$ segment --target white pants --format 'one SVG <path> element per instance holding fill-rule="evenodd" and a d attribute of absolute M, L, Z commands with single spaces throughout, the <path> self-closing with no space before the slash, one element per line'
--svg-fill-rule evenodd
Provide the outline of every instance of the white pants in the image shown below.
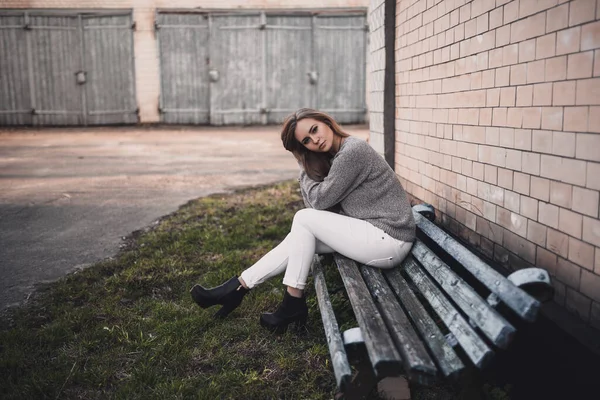
<path fill-rule="evenodd" d="M 393 238 L 380 229 L 365 221 L 341 215 L 331 212 L 307 208 L 299 211 L 295 214 L 290 232 L 280 244 L 264 256 L 256 263 L 241 273 L 241 277 L 250 289 L 268 279 L 285 271 L 283 284 L 299 289 L 304 289 L 306 284 L 313 258 L 315 253 L 321 254 L 336 252 L 364 264 L 380 268 L 391 268 L 399 265 L 409 252 L 412 246 L 412 242 L 404 242 Z"/>

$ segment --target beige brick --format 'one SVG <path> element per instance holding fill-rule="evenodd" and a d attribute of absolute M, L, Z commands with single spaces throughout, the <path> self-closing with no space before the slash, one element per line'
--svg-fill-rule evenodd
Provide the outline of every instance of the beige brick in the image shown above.
<path fill-rule="evenodd" d="M 521 108 L 510 107 L 507 111 L 507 126 L 515 128 L 522 128 L 523 109 Z"/>
<path fill-rule="evenodd" d="M 509 236 L 513 233 L 522 237 L 526 237 L 527 229 L 527 219 L 506 209 L 501 207 L 497 207 L 497 211 L 496 218 L 497 224 L 507 229 L 510 232 L 505 232 L 504 237 L 504 244 L 507 245 L 506 240 L 512 236 Z M 517 238 L 512 238 L 514 245 L 509 247 L 516 253 L 517 252 L 518 242 Z"/>
<path fill-rule="evenodd" d="M 591 300 L 580 293 L 576 290 L 570 289 L 572 288 L 567 288 L 566 295 L 566 302 L 565 306 L 568 311 L 578 316 L 578 317 L 586 322 L 589 320 L 590 316 L 591 304 Z"/>
<path fill-rule="evenodd" d="M 515 105 L 516 97 L 516 88 L 514 87 L 504 87 L 506 88 L 501 88 L 500 93 L 500 106 L 505 107 L 511 107 Z"/>
<path fill-rule="evenodd" d="M 593 107 L 593 106 L 589 108 L 588 131 L 589 132 L 591 132 L 600 133 L 600 107 Z"/>
<path fill-rule="evenodd" d="M 568 158 L 563 158 L 561 163 L 562 165 L 562 175 L 561 179 L 563 182 L 570 183 L 574 185 L 584 186 L 586 182 L 586 163 L 585 161 Z"/>
<path fill-rule="evenodd" d="M 533 104 L 535 106 L 548 106 L 552 105 L 552 83 L 540 83 L 534 85 Z"/>
<path fill-rule="evenodd" d="M 555 275 L 556 268 L 557 264 L 557 256 L 544 248 L 538 246 L 536 257 L 536 266 L 540 268 L 546 269 L 547 271 L 553 275 Z"/>
<path fill-rule="evenodd" d="M 524 85 L 527 81 L 527 64 L 518 64 L 510 66 L 510 85 Z"/>
<path fill-rule="evenodd" d="M 575 105 L 576 81 L 565 81 L 563 82 L 555 82 L 553 85 L 553 95 L 552 97 L 553 105 L 557 106 L 570 105 Z"/>
<path fill-rule="evenodd" d="M 498 7 L 489 13 L 489 29 L 493 29 L 503 25 L 503 7 Z"/>
<path fill-rule="evenodd" d="M 533 103 L 533 85 L 528 85 L 524 86 L 517 86 L 517 93 L 516 106 L 531 106 Z M 574 90 L 575 84 L 573 81 L 573 103 L 575 99 L 575 95 Z"/>
<path fill-rule="evenodd" d="M 587 176 L 586 187 L 591 189 L 600 190 L 600 179 L 598 178 L 600 175 L 600 163 L 587 162 Z"/>
<path fill-rule="evenodd" d="M 537 60 L 539 61 L 534 61 L 527 63 L 527 83 L 532 83 L 543 82 L 545 79 L 545 60 Z"/>
<path fill-rule="evenodd" d="M 576 105 L 600 105 L 600 78 L 593 78 L 580 81 L 577 81 L 576 98 Z"/>
<path fill-rule="evenodd" d="M 563 126 L 563 107 L 543 107 L 542 110 L 542 121 L 541 125 L 542 129 L 555 130 L 561 130 Z M 534 90 L 534 97 L 535 95 L 535 88 Z"/>
<path fill-rule="evenodd" d="M 565 107 L 564 112 L 564 130 L 568 131 L 585 132 L 588 130 L 588 117 L 589 107 Z"/>
<path fill-rule="evenodd" d="M 545 202 L 549 202 L 549 192 L 550 182 L 548 179 L 540 178 L 532 175 L 531 180 L 531 195 L 532 197 Z M 556 218 L 558 215 L 558 211 L 556 211 Z M 543 222 L 539 218 L 538 219 L 539 222 Z M 542 207 L 540 202 L 540 204 L 540 210 Z M 558 221 L 556 219 L 556 227 Z"/>
<path fill-rule="evenodd" d="M 546 232 L 547 228 L 543 225 L 542 225 L 530 220 L 528 222 L 527 235 L 527 239 L 536 244 L 540 246 L 545 246 L 546 240 Z"/>
<path fill-rule="evenodd" d="M 518 62 L 519 50 L 518 44 L 514 44 L 503 47 L 503 65 L 505 66 L 515 64 L 519 63 Z"/>
<path fill-rule="evenodd" d="M 537 220 L 538 212 L 538 201 L 532 198 L 525 196 L 521 196 L 520 214 L 527 218 L 533 220 Z"/>
<path fill-rule="evenodd" d="M 465 34 L 465 38 L 469 38 L 475 36 L 477 33 L 477 23 L 476 19 L 473 19 L 466 21 L 464 27 Z"/>
<path fill-rule="evenodd" d="M 533 151 L 545 153 L 552 153 L 552 143 L 553 133 L 550 131 L 533 131 L 532 136 L 532 147 Z"/>
<path fill-rule="evenodd" d="M 551 58 L 545 60 L 545 81 L 557 81 L 566 79 L 567 73 L 567 59 L 566 55 L 561 57 L 557 57 Z"/>
<path fill-rule="evenodd" d="M 492 125 L 502 127 L 507 125 L 507 108 L 494 108 L 493 110 L 492 121 Z"/>
<path fill-rule="evenodd" d="M 583 270 L 581 278 L 581 292 L 585 295 L 593 299 L 598 302 L 600 302 L 600 276 L 596 274 Z"/>
<path fill-rule="evenodd" d="M 521 171 L 522 165 L 522 152 L 517 150 L 506 149 L 506 167 L 517 171 Z"/>
<path fill-rule="evenodd" d="M 486 98 L 486 106 L 489 107 L 498 107 L 500 104 L 500 89 L 487 89 Z"/>
<path fill-rule="evenodd" d="M 479 121 L 479 125 L 484 126 L 490 126 L 492 122 L 492 109 L 490 108 L 483 108 L 481 109 L 480 110 Z"/>
<path fill-rule="evenodd" d="M 536 39 L 536 48 L 535 55 L 536 59 L 543 59 L 555 56 L 556 52 L 556 33 L 553 33 L 540 37 Z"/>
<path fill-rule="evenodd" d="M 600 48 L 600 21 L 596 21 L 592 23 L 582 26 L 581 49 L 582 51 Z"/>
<path fill-rule="evenodd" d="M 587 52 L 572 54 L 568 55 L 567 76 L 568 79 L 573 79 L 588 78 L 592 77 L 593 59 L 593 54 L 592 50 Z"/>
<path fill-rule="evenodd" d="M 490 165 L 485 165 L 484 168 L 484 181 L 491 184 L 495 185 L 497 182 L 497 167 Z"/>
<path fill-rule="evenodd" d="M 522 157 L 523 157 L 522 164 L 522 172 L 535 175 L 539 175 L 540 169 L 540 154 L 529 152 L 523 152 Z M 532 148 L 533 146 L 533 139 L 532 141 Z M 532 139 L 533 137 L 533 131 L 532 133 Z"/>
<path fill-rule="evenodd" d="M 546 13 L 540 13 L 521 20 L 511 23 L 511 43 L 516 43 L 545 34 Z"/>
<path fill-rule="evenodd" d="M 486 144 L 491 145 L 495 145 L 493 146 L 499 145 L 500 141 L 499 140 L 499 128 L 497 127 L 487 127 L 486 130 Z"/>
<path fill-rule="evenodd" d="M 517 149 L 530 151 L 532 146 L 532 131 L 529 129 L 516 129 L 514 136 L 515 137 L 514 146 Z"/>
<path fill-rule="evenodd" d="M 579 290 L 580 284 L 581 268 L 578 266 L 564 259 L 559 257 L 558 260 L 556 270 L 556 275 L 558 279 L 570 287 Z"/>
<path fill-rule="evenodd" d="M 497 48 L 489 51 L 489 60 L 488 60 L 490 69 L 491 68 L 495 68 L 503 66 L 503 49 L 501 48 Z"/>
<path fill-rule="evenodd" d="M 477 162 L 473 162 L 472 169 L 473 178 L 477 180 L 483 180 L 484 168 L 484 164 L 482 164 Z"/>
<path fill-rule="evenodd" d="M 575 0 L 570 2 L 569 19 L 569 26 L 574 26 L 586 22 L 594 20 L 595 5 L 593 0 Z"/>
<path fill-rule="evenodd" d="M 559 30 L 568 27 L 569 4 L 564 4 L 560 6 L 547 11 L 546 22 L 546 32 L 551 32 Z"/>
<path fill-rule="evenodd" d="M 499 136 L 500 146 L 512 148 L 515 144 L 515 130 L 511 128 L 500 128 L 500 134 Z"/>
<path fill-rule="evenodd" d="M 575 157 L 575 152 L 576 136 L 573 132 L 554 131 L 552 139 L 552 154 L 570 157 Z"/>
<path fill-rule="evenodd" d="M 529 195 L 530 181 L 530 175 L 517 172 L 514 172 L 514 178 L 513 187 L 515 192 L 526 195 Z M 513 211 L 519 212 L 519 209 Z"/>
<path fill-rule="evenodd" d="M 519 17 L 519 0 L 514 0 L 504 5 L 503 10 L 504 16 L 504 20 L 503 18 L 504 25 L 506 25 L 518 19 Z"/>
<path fill-rule="evenodd" d="M 485 13 L 476 18 L 477 28 L 477 33 L 478 35 L 488 31 L 489 27 L 489 13 Z"/>
<path fill-rule="evenodd" d="M 595 190 L 590 190 L 574 186 L 573 191 L 572 210 L 592 217 L 597 218 L 598 216 L 599 203 L 599 199 L 600 193 Z"/>
<path fill-rule="evenodd" d="M 502 67 L 504 68 L 500 68 L 496 69 L 496 75 L 495 77 L 496 87 L 508 86 L 509 85 L 510 73 L 510 67 Z"/>
<path fill-rule="evenodd" d="M 550 202 L 561 207 L 567 208 L 571 208 L 572 200 L 572 185 L 569 185 L 555 181 L 551 181 L 550 186 Z"/>
<path fill-rule="evenodd" d="M 531 61 L 536 59 L 536 39 L 531 39 L 519 43 L 519 51 L 518 62 L 521 63 Z"/>
<path fill-rule="evenodd" d="M 585 216 L 583 218 L 583 240 L 594 245 L 595 246 L 600 247 L 600 221 L 596 218 L 592 218 Z"/>
<path fill-rule="evenodd" d="M 557 43 L 556 54 L 559 55 L 573 53 L 578 52 L 580 48 L 581 31 L 581 27 L 578 26 L 576 27 L 564 30 L 558 32 L 557 37 Z"/>
<path fill-rule="evenodd" d="M 482 88 L 491 88 L 495 86 L 495 70 L 487 70 L 482 72 Z"/>
<path fill-rule="evenodd" d="M 600 161 L 600 135 L 594 134 L 583 134 L 579 133 L 577 136 L 576 157 L 579 159 L 582 159 L 594 161 Z"/>
<path fill-rule="evenodd" d="M 558 207 L 549 203 L 539 202 L 538 205 L 538 220 L 539 222 L 552 228 L 558 229 L 559 222 L 558 217 Z M 533 186 L 533 176 L 532 178 L 532 188 Z"/>
<path fill-rule="evenodd" d="M 559 216 L 559 230 L 563 231 L 569 235 L 581 239 L 582 237 L 582 225 L 583 221 L 581 215 L 565 209 L 560 207 Z"/>
<path fill-rule="evenodd" d="M 595 77 L 600 76 L 600 50 L 597 50 L 593 53 L 595 54 L 594 59 L 594 63 L 593 76 Z"/>
<path fill-rule="evenodd" d="M 547 245 L 547 249 L 559 255 L 564 258 L 567 258 L 569 249 L 569 236 L 559 231 L 548 228 L 547 231 L 547 235 L 546 239 Z"/>
<path fill-rule="evenodd" d="M 523 108 L 523 112 L 522 117 L 523 118 L 522 125 L 523 128 L 534 129 L 538 129 L 541 127 L 542 109 L 539 107 L 526 107 L 528 108 Z"/>
<path fill-rule="evenodd" d="M 590 245 L 579 240 L 573 238 L 569 238 L 569 244 L 568 259 L 573 262 L 593 272 L 594 266 L 594 247 Z"/>
<path fill-rule="evenodd" d="M 520 204 L 520 196 L 518 193 L 507 190 L 505 190 L 504 193 L 504 207 L 514 213 L 518 213 L 519 212 Z"/>
<path fill-rule="evenodd" d="M 498 168 L 497 170 L 498 182 L 498 186 L 511 190 L 512 190 L 513 180 L 513 171 L 502 168 Z"/>

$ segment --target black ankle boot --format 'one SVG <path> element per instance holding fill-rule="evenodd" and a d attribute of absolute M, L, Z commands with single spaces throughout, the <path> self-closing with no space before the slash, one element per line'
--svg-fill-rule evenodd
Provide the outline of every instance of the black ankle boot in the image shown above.
<path fill-rule="evenodd" d="M 189 291 L 194 301 L 202 308 L 207 308 L 218 304 L 223 305 L 214 316 L 218 318 L 224 318 L 231 312 L 240 305 L 243 298 L 249 291 L 249 289 L 244 288 L 239 281 L 237 275 L 223 284 L 214 288 L 207 289 L 197 284 Z"/>
<path fill-rule="evenodd" d="M 291 295 L 286 291 L 282 302 L 274 313 L 263 313 L 260 318 L 261 325 L 271 331 L 277 333 L 283 333 L 286 331 L 289 324 L 295 322 L 298 328 L 299 328 L 305 325 L 308 313 L 308 310 L 305 297 L 298 298 Z"/>

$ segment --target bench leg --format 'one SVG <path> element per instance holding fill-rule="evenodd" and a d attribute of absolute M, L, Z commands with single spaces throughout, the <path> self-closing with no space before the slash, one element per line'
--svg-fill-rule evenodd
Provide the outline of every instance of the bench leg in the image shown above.
<path fill-rule="evenodd" d="M 369 395 L 377 386 L 378 380 L 375 375 L 367 353 L 366 348 L 362 340 L 362 336 L 351 339 L 349 334 L 353 331 L 361 332 L 358 327 L 344 332 L 346 347 L 348 358 L 354 367 L 356 371 L 348 387 L 344 393 L 338 393 L 335 397 L 336 400 L 340 399 L 351 400 L 359 400 L 366 399 Z"/>
<path fill-rule="evenodd" d="M 370 362 L 368 358 L 364 358 L 355 365 L 357 372 L 353 379 L 349 389 L 346 394 L 344 393 L 343 399 L 348 400 L 362 400 L 367 398 L 377 386 L 378 380 L 374 373 Z"/>

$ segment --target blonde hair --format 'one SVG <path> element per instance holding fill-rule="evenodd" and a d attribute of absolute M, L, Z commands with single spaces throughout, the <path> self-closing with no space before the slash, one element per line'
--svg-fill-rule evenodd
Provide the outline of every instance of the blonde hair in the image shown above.
<path fill-rule="evenodd" d="M 321 153 L 310 151 L 301 143 L 296 139 L 295 134 L 298 121 L 307 118 L 311 118 L 327 125 L 333 132 L 335 136 L 346 137 L 351 136 L 344 132 L 337 122 L 330 116 L 323 112 L 308 108 L 302 108 L 287 117 L 284 121 L 281 134 L 281 138 L 284 148 L 292 153 L 301 164 L 303 168 L 311 179 L 321 182 L 328 175 L 331 164 L 332 155 L 328 153 Z"/>

